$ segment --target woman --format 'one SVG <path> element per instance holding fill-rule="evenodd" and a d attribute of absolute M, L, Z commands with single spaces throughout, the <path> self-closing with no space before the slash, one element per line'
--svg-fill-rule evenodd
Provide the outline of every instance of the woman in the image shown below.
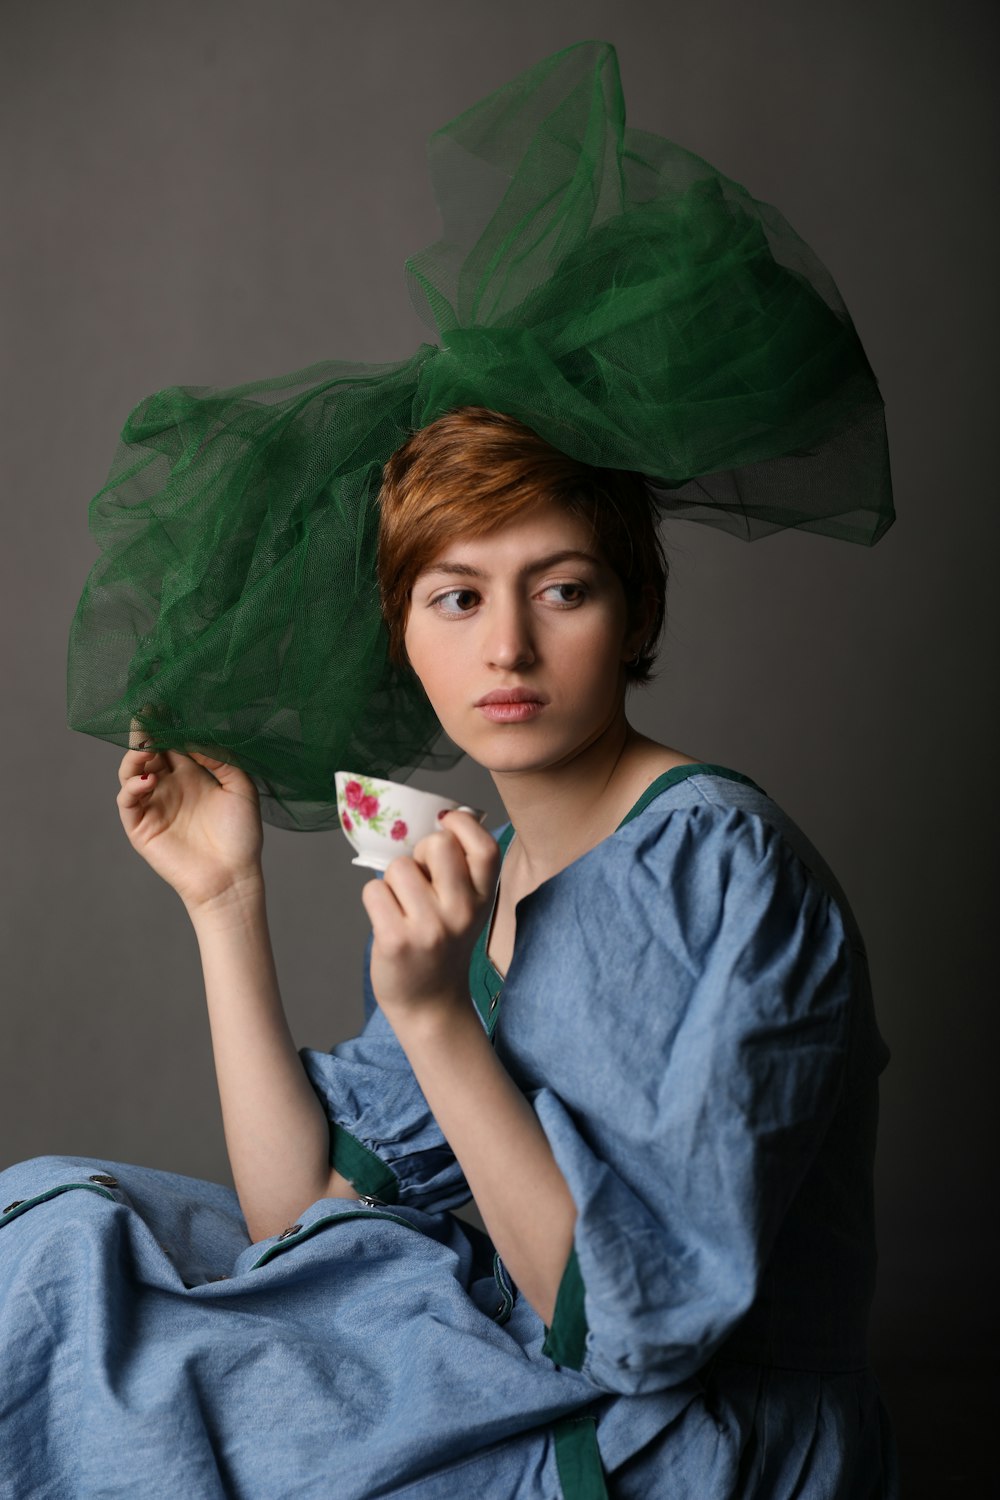
<path fill-rule="evenodd" d="M 235 1195 L 220 1187 L 126 1165 L 54 1157 L 10 1168 L 1 1254 L 14 1274 L 4 1324 L 19 1340 L 4 1420 L 27 1477 L 8 1494 L 581 1496 L 820 1497 L 894 1494 L 892 1447 L 864 1346 L 874 1267 L 870 1189 L 878 1073 L 886 1058 L 873 1018 L 863 945 L 845 900 L 815 849 L 751 780 L 636 734 L 625 716 L 626 685 L 648 675 L 664 611 L 665 572 L 649 495 L 636 476 L 587 468 L 502 414 L 466 407 L 415 433 L 387 465 L 380 503 L 380 586 L 393 650 L 406 656 L 450 737 L 490 773 L 511 819 L 497 841 L 462 811 L 364 887 L 374 1008 L 363 1035 L 326 1053 L 294 1050 L 280 1004 L 266 925 L 258 793 L 244 771 L 201 755 L 133 748 L 122 758 L 118 810 L 131 844 L 185 901 L 200 947 Z M 447 1212 L 473 1193 L 490 1240 Z M 51 1265 L 41 1303 L 33 1277 Z"/>
<path fill-rule="evenodd" d="M 433 135 L 430 156 L 444 220 L 443 240 L 408 261 L 411 286 L 441 337 L 398 365 L 326 364 L 228 390 L 172 386 L 136 406 L 90 520 L 101 549 L 75 616 L 70 645 L 70 724 L 124 747 L 118 808 L 131 843 L 184 899 L 200 948 L 234 1189 L 128 1165 L 57 1156 L 15 1165 L 0 1177 L 0 1330 L 5 1342 L 0 1438 L 19 1466 L 7 1493 L 33 1495 L 552 1497 L 867 1497 L 895 1495 L 893 1451 L 864 1345 L 873 1271 L 871 1176 L 878 1073 L 887 1056 L 873 1018 L 863 941 L 834 878 L 802 834 L 750 778 L 635 734 L 625 717 L 626 686 L 648 679 L 664 614 L 665 569 L 655 527 L 661 509 L 753 537 L 786 525 L 871 545 L 893 520 L 881 394 L 831 276 L 776 210 L 672 142 L 627 129 L 613 47 L 584 42 L 540 63 Z M 491 773 L 510 818 L 496 841 L 461 811 L 362 892 L 371 930 L 365 1030 L 328 1053 L 294 1047 L 281 1006 L 266 926 L 260 819 L 302 829 L 335 825 L 335 769 L 393 775 L 465 751 Z M 451 1214 L 473 1194 L 487 1235 Z M 436 749 L 443 725 L 458 751 Z"/>

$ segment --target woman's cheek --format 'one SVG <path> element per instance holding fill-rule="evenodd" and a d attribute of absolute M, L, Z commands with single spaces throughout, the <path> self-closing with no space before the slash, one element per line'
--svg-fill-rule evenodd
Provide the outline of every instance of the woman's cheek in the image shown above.
<path fill-rule="evenodd" d="M 410 656 L 411 664 L 437 717 L 447 729 L 457 719 L 461 705 L 462 698 L 457 669 L 451 670 L 446 656 L 440 654 L 435 658 L 425 659 L 418 653 Z"/>

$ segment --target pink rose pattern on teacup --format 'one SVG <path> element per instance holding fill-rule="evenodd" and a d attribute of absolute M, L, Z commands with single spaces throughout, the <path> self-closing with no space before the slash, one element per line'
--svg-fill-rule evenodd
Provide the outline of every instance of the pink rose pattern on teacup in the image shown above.
<path fill-rule="evenodd" d="M 408 831 L 406 822 L 399 817 L 396 810 L 383 806 L 380 801 L 380 796 L 373 785 L 367 778 L 361 777 L 347 782 L 344 787 L 343 796 L 339 798 L 341 819 L 345 831 L 352 832 L 356 822 L 367 824 L 372 831 L 381 836 L 386 834 L 386 821 L 393 820 L 388 831 L 390 838 L 397 842 L 406 838 Z"/>

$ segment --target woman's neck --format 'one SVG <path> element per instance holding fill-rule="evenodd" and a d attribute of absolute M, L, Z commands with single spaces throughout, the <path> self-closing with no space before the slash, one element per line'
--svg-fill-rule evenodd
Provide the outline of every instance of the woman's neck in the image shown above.
<path fill-rule="evenodd" d="M 491 773 L 517 836 L 504 869 L 512 864 L 517 872 L 517 884 L 528 890 L 563 869 L 614 831 L 652 779 L 674 765 L 688 763 L 693 759 L 647 738 L 633 729 L 622 714 L 600 737 L 569 761 L 537 771 Z"/>

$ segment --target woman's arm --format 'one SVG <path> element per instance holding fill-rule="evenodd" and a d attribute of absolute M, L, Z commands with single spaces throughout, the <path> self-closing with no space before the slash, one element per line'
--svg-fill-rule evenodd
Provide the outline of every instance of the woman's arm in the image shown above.
<path fill-rule="evenodd" d="M 323 1197 L 357 1198 L 352 1185 L 329 1165 L 329 1121 L 308 1079 L 289 1031 L 279 991 L 267 921 L 263 879 L 189 911 L 200 949 L 226 1143 L 235 1186 L 252 1241 L 281 1232 L 306 1206 Z"/>
<path fill-rule="evenodd" d="M 200 753 L 157 752 L 140 745 L 127 752 L 120 765 L 119 813 L 130 843 L 181 898 L 195 928 L 201 954 L 226 1141 L 236 1189 L 252 1240 L 283 1230 L 306 1206 L 324 1196 L 357 1197 L 354 1188 L 329 1165 L 329 1123 L 291 1040 L 279 994 L 267 924 L 261 857 L 263 834 L 255 785 L 242 770 Z"/>
<path fill-rule="evenodd" d="M 495 1055 L 468 994 L 469 957 L 498 874 L 498 845 L 467 812 L 447 816 L 447 828 L 419 842 L 413 856 L 393 859 L 382 880 L 370 881 L 361 896 L 373 926 L 371 973 L 374 992 L 405 1053 L 427 1101 L 460 1166 L 496 1248 L 523 1294 L 545 1322 L 550 1322 L 572 1244 L 576 1206 L 533 1109 Z"/>
<path fill-rule="evenodd" d="M 545 1324 L 551 1324 L 557 1295 L 573 1241 L 576 1210 L 571 1194 L 533 1109 L 497 1057 L 466 991 L 394 1016 L 393 1025 L 427 1101 L 461 1167 L 493 1243 L 521 1292 Z"/>

